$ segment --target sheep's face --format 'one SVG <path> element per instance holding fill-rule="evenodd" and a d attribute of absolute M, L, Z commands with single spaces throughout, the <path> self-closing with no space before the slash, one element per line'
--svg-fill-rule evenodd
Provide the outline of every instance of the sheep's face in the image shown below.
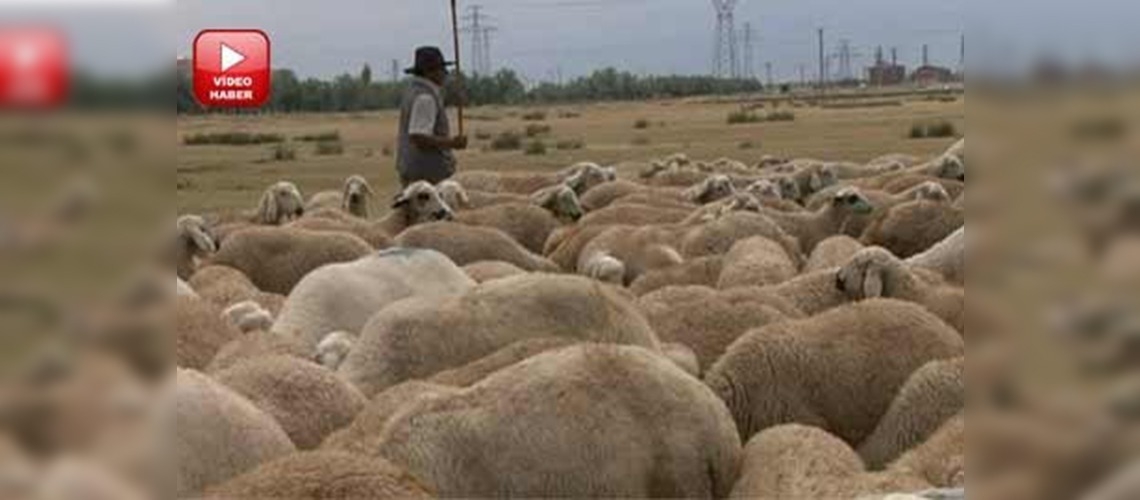
<path fill-rule="evenodd" d="M 290 182 L 281 181 L 269 187 L 263 194 L 259 207 L 259 219 L 262 224 L 277 225 L 299 218 L 304 214 L 304 201 L 300 191 L 297 186 Z"/>
<path fill-rule="evenodd" d="M 342 331 L 338 331 L 329 334 L 323 339 L 318 344 L 314 358 L 317 363 L 331 370 L 336 371 L 347 357 L 354 344 L 355 339 L 352 335 Z"/>
<path fill-rule="evenodd" d="M 813 177 L 813 183 L 812 187 L 816 191 L 838 184 L 839 180 L 838 168 L 833 165 L 823 165 Z"/>
<path fill-rule="evenodd" d="M 188 250 L 189 255 L 201 255 L 214 253 L 217 249 L 215 241 L 208 233 L 204 219 L 196 215 L 186 215 L 181 217 L 177 220 L 176 225 L 179 240 L 182 247 Z"/>
<path fill-rule="evenodd" d="M 871 247 L 860 251 L 853 256 L 850 261 L 838 270 L 836 274 L 836 288 L 847 295 L 850 300 L 860 300 L 891 296 L 891 277 L 896 270 L 901 269 L 901 261 L 887 250 L 879 247 Z"/>
<path fill-rule="evenodd" d="M 533 200 L 535 204 L 549 211 L 558 218 L 565 221 L 578 221 L 583 215 L 583 211 L 578 198 L 574 190 L 565 185 L 561 185 L 553 189 L 548 189 L 535 194 Z"/>
<path fill-rule="evenodd" d="M 915 189 L 915 200 L 924 200 L 940 202 L 949 202 L 950 198 L 949 194 L 941 184 L 931 181 L 922 183 Z"/>
<path fill-rule="evenodd" d="M 771 200 L 780 199 L 782 196 L 779 186 L 774 182 L 767 180 L 759 180 L 747 186 L 746 192 L 762 200 L 767 199 Z"/>
<path fill-rule="evenodd" d="M 594 187 L 598 185 L 609 181 L 616 177 L 616 173 L 606 168 L 590 163 L 579 165 L 576 172 L 572 174 L 565 180 L 565 184 L 569 186 L 579 195 L 583 194 Z"/>
<path fill-rule="evenodd" d="M 373 192 L 367 180 L 360 176 L 355 175 L 348 178 L 345 183 L 343 194 L 343 209 L 347 212 L 360 217 L 368 217 L 368 212 L 369 200 L 373 197 Z"/>
<path fill-rule="evenodd" d="M 465 208 L 470 206 L 470 200 L 468 194 L 463 186 L 456 181 L 452 180 L 445 180 L 437 185 L 436 188 L 443 200 L 450 208 L 455 209 Z"/>
<path fill-rule="evenodd" d="M 403 211 L 410 225 L 428 222 L 447 220 L 452 220 L 454 216 L 453 211 L 440 195 L 439 191 L 427 181 L 417 181 L 409 186 L 396 197 L 392 205 L 393 209 Z"/>
<path fill-rule="evenodd" d="M 728 197 L 735 193 L 735 189 L 729 176 L 717 174 L 709 177 L 697 185 L 692 187 L 686 194 L 691 200 L 700 204 L 705 204 L 720 200 Z"/>
<path fill-rule="evenodd" d="M 851 213 L 861 215 L 869 214 L 873 211 L 874 207 L 870 201 L 860 192 L 856 189 L 852 188 L 845 188 L 837 192 L 833 199 L 833 203 L 836 208 L 841 208 Z"/>
<path fill-rule="evenodd" d="M 777 179 L 777 184 L 784 199 L 794 201 L 800 199 L 802 195 L 798 184 L 791 176 L 784 176 Z"/>
<path fill-rule="evenodd" d="M 936 176 L 941 178 L 961 181 L 964 182 L 966 176 L 964 163 L 954 155 L 945 155 L 939 161 L 936 171 Z"/>

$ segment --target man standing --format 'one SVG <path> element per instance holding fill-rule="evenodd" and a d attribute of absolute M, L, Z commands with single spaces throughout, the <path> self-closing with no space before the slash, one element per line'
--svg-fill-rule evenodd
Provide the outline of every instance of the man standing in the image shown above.
<path fill-rule="evenodd" d="M 441 51 L 435 47 L 420 47 L 415 50 L 415 66 L 406 70 L 407 74 L 412 75 L 402 100 L 398 136 L 397 169 L 403 186 L 422 180 L 435 184 L 452 176 L 455 172 L 456 162 L 452 151 L 466 149 L 468 139 L 463 135 L 451 136 L 449 120 L 444 106 L 443 85 L 448 73 L 446 67 L 455 63 L 445 61 Z"/>

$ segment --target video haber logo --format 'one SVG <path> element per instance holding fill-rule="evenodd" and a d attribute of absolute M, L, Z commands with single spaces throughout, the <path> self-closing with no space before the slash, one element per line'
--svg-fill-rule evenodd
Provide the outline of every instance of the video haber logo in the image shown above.
<path fill-rule="evenodd" d="M 268 100 L 270 93 L 270 43 L 267 35 L 259 30 L 206 30 L 199 33 L 194 42 L 193 52 L 194 94 L 201 105 L 209 107 L 259 107 Z"/>
<path fill-rule="evenodd" d="M 0 28 L 0 107 L 37 109 L 55 107 L 63 104 L 67 97 L 69 73 L 66 42 L 61 32 L 48 28 Z"/>

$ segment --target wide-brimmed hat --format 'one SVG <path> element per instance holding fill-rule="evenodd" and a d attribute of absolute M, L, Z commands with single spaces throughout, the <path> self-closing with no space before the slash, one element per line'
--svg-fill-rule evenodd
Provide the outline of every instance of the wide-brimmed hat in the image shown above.
<path fill-rule="evenodd" d="M 405 69 L 405 74 L 418 75 L 422 75 L 425 71 L 436 68 L 444 68 L 455 65 L 455 62 L 445 60 L 442 52 L 438 47 L 430 46 L 425 46 L 415 49 L 415 66 Z"/>

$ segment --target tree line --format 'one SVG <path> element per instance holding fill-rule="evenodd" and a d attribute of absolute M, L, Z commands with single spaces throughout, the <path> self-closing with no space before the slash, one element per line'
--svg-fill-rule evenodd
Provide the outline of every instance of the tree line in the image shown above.
<path fill-rule="evenodd" d="M 515 71 L 504 69 L 492 75 L 463 76 L 462 80 L 467 103 L 473 105 L 538 103 L 543 104 L 683 97 L 701 95 L 722 95 L 761 91 L 763 85 L 757 80 L 715 78 L 710 76 L 643 76 L 607 67 L 563 83 L 541 83 L 528 89 Z M 262 110 L 277 112 L 346 112 L 391 109 L 399 107 L 404 88 L 402 81 L 375 81 L 370 67 L 366 64 L 358 74 L 343 74 L 332 79 L 300 78 L 290 69 L 277 69 L 272 74 L 272 90 L 270 101 Z M 177 84 L 177 113 L 205 113 L 193 97 L 190 75 L 179 74 Z M 448 84 L 447 99 L 453 102 L 458 98 L 456 78 Z"/>

